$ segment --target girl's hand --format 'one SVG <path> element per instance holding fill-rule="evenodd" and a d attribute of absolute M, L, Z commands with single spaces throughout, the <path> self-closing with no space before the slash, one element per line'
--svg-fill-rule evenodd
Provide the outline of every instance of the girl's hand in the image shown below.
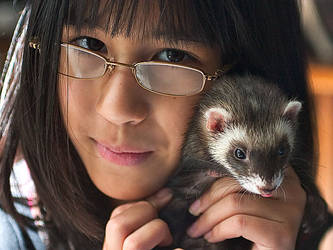
<path fill-rule="evenodd" d="M 202 214 L 195 223 L 189 228 L 188 233 L 191 237 L 198 237 L 203 235 L 209 242 L 219 242 L 224 240 L 241 236 L 253 242 L 253 246 L 252 250 L 290 250 L 295 249 L 296 239 L 303 215 L 306 201 L 306 195 L 295 172 L 289 166 L 283 185 L 275 193 L 272 198 L 265 198 L 248 193 L 240 193 L 241 188 L 235 180 L 228 178 L 224 178 L 217 181 L 211 187 L 197 202 L 193 203 L 190 209 L 191 213 L 195 215 Z"/>
<path fill-rule="evenodd" d="M 172 243 L 172 237 L 166 223 L 158 218 L 158 210 L 167 204 L 171 199 L 172 195 L 168 189 L 164 188 L 144 201 L 129 203 L 116 207 L 113 211 L 106 227 L 103 250 L 147 250 L 159 245 L 163 247 Z"/>

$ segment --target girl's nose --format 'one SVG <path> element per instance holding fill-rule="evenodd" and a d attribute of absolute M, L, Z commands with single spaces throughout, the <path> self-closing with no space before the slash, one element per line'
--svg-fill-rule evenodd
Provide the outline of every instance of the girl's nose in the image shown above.
<path fill-rule="evenodd" d="M 105 78 L 96 107 L 97 112 L 105 119 L 114 124 L 119 126 L 127 124 L 128 125 L 136 125 L 146 119 L 149 113 L 149 105 L 147 97 L 150 93 L 143 89 L 137 84 L 132 72 L 128 68 L 116 67 L 111 73 L 104 75 Z"/>

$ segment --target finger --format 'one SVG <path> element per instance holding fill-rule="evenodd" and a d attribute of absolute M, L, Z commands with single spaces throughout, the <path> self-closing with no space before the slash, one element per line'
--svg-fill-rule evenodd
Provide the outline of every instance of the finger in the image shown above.
<path fill-rule="evenodd" d="M 122 212 L 135 205 L 137 203 L 127 203 L 122 205 L 121 205 L 117 207 L 114 209 L 113 210 L 111 214 L 111 217 L 109 218 L 112 218 L 122 213 Z"/>
<path fill-rule="evenodd" d="M 272 197 L 270 198 L 272 199 L 276 199 L 281 201 L 290 205 L 292 204 L 297 205 L 293 207 L 297 207 L 302 210 L 298 211 L 302 213 L 304 209 L 306 201 L 306 193 L 304 189 L 302 187 L 299 179 L 294 170 L 290 167 L 286 170 L 286 175 L 284 180 L 281 186 L 274 192 Z"/>
<path fill-rule="evenodd" d="M 277 191 L 282 191 L 276 193 L 278 194 L 273 196 L 280 199 L 285 199 L 283 191 L 288 195 L 289 199 L 304 200 L 305 200 L 306 196 L 305 190 L 301 186 L 299 178 L 295 172 L 292 167 L 288 167 L 286 171 L 285 177 L 283 182 L 281 186 Z"/>
<path fill-rule="evenodd" d="M 207 192 L 206 192 L 197 200 L 190 206 L 189 211 L 192 214 L 196 216 L 202 213 L 217 201 L 230 194 L 231 193 L 235 193 L 241 191 L 242 189 L 238 182 L 236 180 L 226 177 L 228 178 L 222 178 L 216 181 L 210 188 Z M 286 172 L 286 176 L 284 181 L 282 185 L 274 194 L 272 198 L 284 200 L 289 199 L 289 201 L 300 202 L 305 204 L 306 198 L 306 194 L 303 188 L 301 187 L 299 179 L 292 167 L 288 167 Z"/>
<path fill-rule="evenodd" d="M 164 188 L 160 190 L 160 191 L 153 195 L 147 198 L 146 201 L 147 201 L 153 206 L 158 209 L 159 209 L 164 206 L 169 202 L 172 197 L 172 195 L 171 190 L 167 188 Z M 127 203 L 119 206 L 117 207 L 112 211 L 111 218 L 119 214 L 136 204 L 136 202 L 130 202 L 132 203 Z"/>
<path fill-rule="evenodd" d="M 131 206 L 117 215 L 113 217 L 111 217 L 107 224 L 105 234 L 105 244 L 111 249 L 117 249 L 121 250 L 124 241 L 127 236 L 136 230 L 143 225 L 147 223 L 157 217 L 157 212 L 156 208 L 152 206 L 149 202 L 145 201 L 140 201 Z"/>
<path fill-rule="evenodd" d="M 237 181 L 231 178 L 225 177 L 227 178 L 223 178 L 219 179 L 215 182 L 213 184 L 203 195 L 190 206 L 189 211 L 192 214 L 196 216 L 202 213 L 203 212 L 213 204 L 217 201 L 222 199 L 224 197 L 231 193 L 235 193 L 240 191 L 242 189 L 241 188 Z"/>
<path fill-rule="evenodd" d="M 128 250 L 132 249 L 141 250 L 146 250 L 151 249 L 158 245 L 163 246 L 170 245 L 172 242 L 172 237 L 167 225 L 165 222 L 159 219 L 154 219 L 137 230 L 126 238 L 123 245 L 123 250 Z"/>
<path fill-rule="evenodd" d="M 163 188 L 153 195 L 145 199 L 148 201 L 148 202 L 158 210 L 159 210 L 163 207 L 170 201 L 172 197 L 172 193 L 170 189 L 168 188 Z"/>
<path fill-rule="evenodd" d="M 192 237 L 198 237 L 202 235 L 210 230 L 216 225 L 222 221 L 227 219 L 238 214 L 243 214 L 256 216 L 268 219 L 270 220 L 281 221 L 285 220 L 286 213 L 293 214 L 297 213 L 299 211 L 292 211 L 294 208 L 287 203 L 272 199 L 268 199 L 257 196 L 250 194 L 233 193 L 228 195 L 228 196 L 217 202 L 207 209 L 188 230 L 188 234 Z"/>
<path fill-rule="evenodd" d="M 253 216 L 245 215 L 236 215 L 224 221 L 217 225 L 209 232 L 204 236 L 206 240 L 212 243 L 219 242 L 228 239 L 239 237 L 243 237 L 255 243 L 255 249 L 260 250 L 274 249 L 275 250 L 288 250 L 294 249 L 295 243 L 293 241 L 293 237 L 286 233 L 285 227 L 286 227 L 283 223 Z"/>
<path fill-rule="evenodd" d="M 297 182 L 299 183 L 300 181 L 295 171 L 292 167 L 293 166 L 289 166 L 286 170 L 285 175 L 285 179 L 287 180 L 289 180 L 293 183 Z"/>

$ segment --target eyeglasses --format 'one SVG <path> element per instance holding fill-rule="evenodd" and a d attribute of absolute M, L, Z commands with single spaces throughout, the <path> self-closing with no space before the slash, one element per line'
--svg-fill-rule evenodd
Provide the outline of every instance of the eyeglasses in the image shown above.
<path fill-rule="evenodd" d="M 138 84 L 143 88 L 147 90 L 158 94 L 170 96 L 191 96 L 199 93 L 203 90 L 207 80 L 215 80 L 228 70 L 230 69 L 231 65 L 224 66 L 223 69 L 218 69 L 213 75 L 208 75 L 199 69 L 177 64 L 151 61 L 132 64 L 128 64 L 110 61 L 102 55 L 72 44 L 62 43 L 61 48 L 60 60 L 58 72 L 63 75 L 78 79 L 95 79 L 104 76 L 107 70 L 111 71 L 117 66 L 121 66 L 130 68 L 135 77 Z"/>

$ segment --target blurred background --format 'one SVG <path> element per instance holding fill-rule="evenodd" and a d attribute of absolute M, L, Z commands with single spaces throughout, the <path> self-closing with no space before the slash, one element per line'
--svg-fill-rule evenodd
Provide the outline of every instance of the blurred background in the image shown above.
<path fill-rule="evenodd" d="M 12 35 L 17 21 L 19 16 L 19 9 L 16 9 L 18 6 L 13 7 L 13 1 L 4 0 L 0 0 L 0 69 L 2 69 L 4 62 L 11 38 Z"/>
<path fill-rule="evenodd" d="M 327 201 L 332 212 L 333 210 L 333 0 L 300 0 L 305 34 L 310 64 L 308 75 L 310 87 L 314 98 L 316 108 L 318 133 L 319 157 L 319 166 L 317 178 L 317 182 L 323 195 Z M 0 73 L 3 66 L 7 51 L 16 22 L 19 16 L 19 12 L 23 5 L 23 1 L 17 0 L 0 0 Z M 333 250 L 333 231 L 326 238 L 321 247 L 321 250 Z"/>
<path fill-rule="evenodd" d="M 320 189 L 329 206 L 330 211 L 333 212 L 333 0 L 301 0 L 302 8 L 302 13 L 304 29 L 310 64 L 308 74 L 309 82 L 315 104 L 319 153 L 319 164 L 317 176 L 317 182 Z M 333 229 L 331 229 L 324 239 L 319 250 L 333 250 Z"/>

